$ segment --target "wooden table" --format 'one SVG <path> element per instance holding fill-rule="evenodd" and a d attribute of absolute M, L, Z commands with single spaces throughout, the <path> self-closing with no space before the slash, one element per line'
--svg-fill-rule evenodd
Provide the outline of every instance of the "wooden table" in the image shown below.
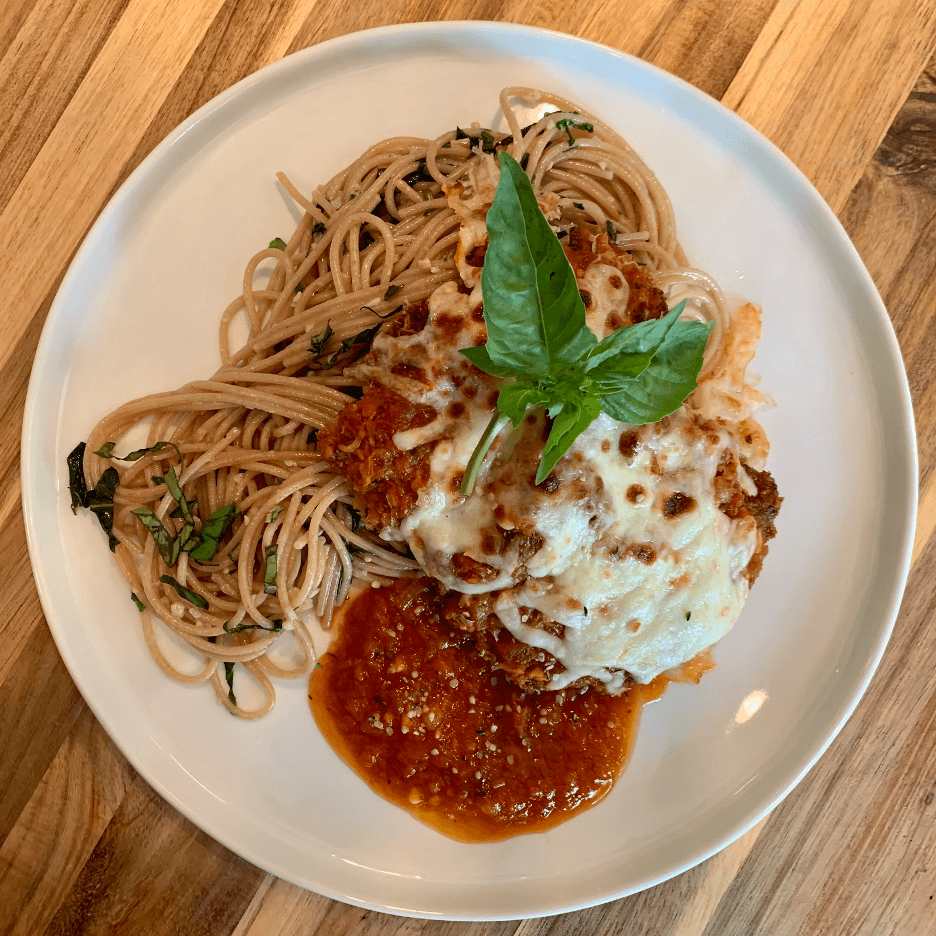
<path fill-rule="evenodd" d="M 643 933 L 659 936 L 786 936 L 790 934 L 920 934 L 936 932 L 936 478 L 936 61 L 936 5 L 930 0 L 581 0 L 577 3 L 523 0 L 356 0 L 1 0 L 0 5 L 0 277 L 5 292 L 0 328 L 0 648 L 0 933 L 171 934 L 468 934 L 472 936 Z M 700 866 L 649 891 L 592 910 L 538 921 L 468 924 L 409 921 L 338 904 L 272 877 L 222 848 L 164 803 L 122 757 L 91 715 L 64 668 L 42 616 L 28 561 L 20 501 L 19 434 L 30 365 L 47 310 L 72 256 L 95 217 L 130 171 L 179 121 L 237 80 L 293 51 L 363 27 L 424 19 L 499 19 L 553 28 L 610 44 L 670 70 L 721 100 L 773 140 L 799 165 L 838 214 L 861 254 L 888 307 L 906 362 L 916 413 L 921 459 L 921 507 L 909 586 L 890 646 L 864 701 L 830 749 L 786 802 L 740 840 Z"/>

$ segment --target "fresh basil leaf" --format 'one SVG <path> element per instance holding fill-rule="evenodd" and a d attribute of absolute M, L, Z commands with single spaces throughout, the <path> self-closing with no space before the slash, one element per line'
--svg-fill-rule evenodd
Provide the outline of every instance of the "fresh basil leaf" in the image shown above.
<path fill-rule="evenodd" d="M 203 597 L 181 585 L 176 579 L 168 575 L 161 575 L 160 582 L 169 585 L 183 598 L 199 608 L 208 609 L 208 603 Z"/>
<path fill-rule="evenodd" d="M 647 367 L 639 377 L 633 379 L 626 389 L 600 397 L 601 407 L 609 416 L 622 422 L 637 425 L 654 422 L 675 411 L 696 387 L 707 341 L 715 323 L 678 322 L 673 327 Z"/>
<path fill-rule="evenodd" d="M 88 493 L 83 466 L 83 460 L 86 447 L 86 442 L 80 442 L 67 457 L 67 464 L 69 475 L 69 489 L 71 501 L 71 510 L 75 515 L 77 507 L 88 507 Z"/>
<path fill-rule="evenodd" d="M 313 223 L 312 232 L 313 234 L 324 233 L 326 230 L 326 225 L 319 221 Z"/>
<path fill-rule="evenodd" d="M 496 363 L 492 360 L 486 346 L 480 346 L 461 349 L 459 353 L 463 355 L 473 364 L 481 370 L 493 376 L 502 377 L 508 377 L 525 376 L 527 372 L 525 368 L 503 365 Z"/>
<path fill-rule="evenodd" d="M 213 560 L 220 542 L 227 533 L 238 514 L 238 508 L 233 502 L 219 508 L 210 515 L 196 535 L 194 543 L 187 550 L 193 560 L 202 563 L 207 563 Z"/>
<path fill-rule="evenodd" d="M 389 286 L 384 295 L 384 299 L 388 301 L 396 295 L 401 291 L 403 287 L 399 285 L 394 284 Z"/>
<path fill-rule="evenodd" d="M 589 351 L 583 360 L 586 372 L 596 381 L 606 374 L 635 377 L 642 373 L 677 321 L 685 306 L 685 299 L 666 315 L 614 331 Z"/>
<path fill-rule="evenodd" d="M 521 381 L 505 386 L 499 392 L 497 403 L 497 408 L 500 412 L 509 417 L 515 426 L 521 423 L 528 409 L 533 406 L 549 403 L 548 397 L 539 388 L 529 381 Z"/>
<path fill-rule="evenodd" d="M 141 613 L 146 610 L 146 606 L 139 598 L 134 592 L 131 592 L 131 599 Z"/>
<path fill-rule="evenodd" d="M 575 440 L 601 412 L 601 405 L 597 399 L 586 396 L 579 400 L 565 403 L 554 421 L 536 474 L 535 483 L 540 484 L 549 474 L 560 459 L 568 450 Z"/>
<path fill-rule="evenodd" d="M 226 661 L 224 664 L 226 681 L 229 688 L 228 698 L 232 705 L 237 706 L 236 698 L 233 689 L 234 662 Z"/>
<path fill-rule="evenodd" d="M 513 158 L 501 150 L 498 156 L 501 172 L 495 199 L 486 217 L 489 241 L 482 273 L 482 290 L 484 297 L 484 317 L 487 328 L 487 351 L 493 363 L 529 373 L 550 374 L 563 365 L 573 363 L 598 341 L 585 324 L 585 310 L 571 266 L 540 208 L 527 175 Z"/>
<path fill-rule="evenodd" d="M 150 507 L 142 507 L 133 511 L 153 537 L 158 550 L 166 565 L 170 567 L 174 566 L 177 562 L 181 544 L 178 538 L 170 534 Z"/>
<path fill-rule="evenodd" d="M 114 496 L 119 483 L 119 476 L 115 468 L 109 467 L 102 475 L 94 489 L 87 492 L 87 507 L 95 513 L 101 526 L 108 535 L 109 548 L 114 552 L 119 542 L 112 532 L 114 517 Z"/>
<path fill-rule="evenodd" d="M 266 523 L 273 523 L 277 518 L 285 509 L 282 505 L 277 505 L 271 512 L 267 514 L 266 519 Z"/>
<path fill-rule="evenodd" d="M 269 248 L 276 249 L 283 251 L 286 249 L 287 244 L 282 238 L 276 237 L 269 244 Z"/>
<path fill-rule="evenodd" d="M 612 221 L 608 220 L 606 222 L 606 228 L 609 239 L 612 243 L 617 243 L 617 230 Z"/>
<path fill-rule="evenodd" d="M 276 577 L 277 575 L 277 548 L 276 544 L 266 547 L 265 555 L 264 590 L 265 594 L 274 595 L 277 593 Z"/>
<path fill-rule="evenodd" d="M 111 457 L 112 452 L 116 445 L 116 442 L 107 442 L 98 450 L 94 454 L 106 459 Z"/>

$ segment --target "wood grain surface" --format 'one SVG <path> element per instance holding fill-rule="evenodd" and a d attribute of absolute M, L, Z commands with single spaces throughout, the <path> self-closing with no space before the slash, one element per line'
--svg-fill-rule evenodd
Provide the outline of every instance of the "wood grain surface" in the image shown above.
<path fill-rule="evenodd" d="M 0 344 L 0 637 L 0 934 L 217 934 L 221 936 L 345 936 L 559 936 L 630 933 L 657 936 L 787 936 L 806 934 L 936 934 L 936 466 L 936 61 L 936 5 L 930 0 L 615 0 L 356 0 L 0 0 L 0 279 L 5 287 Z M 75 251 L 100 210 L 130 171 L 179 121 L 237 80 L 292 51 L 362 28 L 383 24 L 438 19 L 492 19 L 543 26 L 603 42 L 662 66 L 721 100 L 773 140 L 798 164 L 836 211 L 872 274 L 890 313 L 906 363 L 919 431 L 921 501 L 912 572 L 892 641 L 867 695 L 836 741 L 796 790 L 768 818 L 717 856 L 665 884 L 602 907 L 541 920 L 475 924 L 405 920 L 345 906 L 278 880 L 227 851 L 174 811 L 137 775 L 96 722 L 71 681 L 44 622 L 28 562 L 20 501 L 19 434 L 30 365 L 49 304 Z"/>

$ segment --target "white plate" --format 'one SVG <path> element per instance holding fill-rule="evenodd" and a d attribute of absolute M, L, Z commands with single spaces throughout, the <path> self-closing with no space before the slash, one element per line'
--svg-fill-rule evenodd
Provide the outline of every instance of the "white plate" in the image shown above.
<path fill-rule="evenodd" d="M 171 803 L 219 841 L 266 870 L 331 897 L 394 913 L 467 919 L 513 918 L 556 913 L 608 900 L 658 883 L 713 854 L 765 815 L 809 769 L 851 713 L 883 652 L 905 583 L 915 514 L 916 468 L 911 405 L 898 347 L 874 285 L 832 213 L 798 170 L 756 132 L 706 95 L 640 61 L 577 39 L 517 26 L 449 23 L 386 28 L 347 36 L 298 53 L 244 80 L 193 115 L 147 158 L 102 213 L 74 261 L 48 317 L 33 370 L 24 424 L 22 474 L 30 552 L 45 613 L 64 660 L 91 709 L 134 766 Z M 305 682 L 280 684 L 277 709 L 259 724 L 237 721 L 216 703 L 209 688 L 187 689 L 164 678 L 145 651 L 136 612 L 93 518 L 70 514 L 64 457 L 104 413 L 126 399 L 209 375 L 219 362 L 216 340 L 220 311 L 237 292 L 245 260 L 272 237 L 289 234 L 294 219 L 273 177 L 282 168 L 305 189 L 325 180 L 373 141 L 399 133 L 433 136 L 460 123 L 498 124 L 497 92 L 508 83 L 544 87 L 579 102 L 621 130 L 655 170 L 673 198 L 685 250 L 728 289 L 763 304 L 765 329 L 755 368 L 779 405 L 762 416 L 773 446 L 769 466 L 786 498 L 769 558 L 735 629 L 716 649 L 717 668 L 697 686 L 674 686 L 645 712 L 633 761 L 601 805 L 550 832 L 488 845 L 462 845 L 441 836 L 372 794 L 322 741 L 307 710 Z"/>

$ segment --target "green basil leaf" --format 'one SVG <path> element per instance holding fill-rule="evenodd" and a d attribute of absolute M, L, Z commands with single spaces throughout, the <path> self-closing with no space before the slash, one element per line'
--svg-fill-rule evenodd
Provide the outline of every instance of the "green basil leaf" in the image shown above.
<path fill-rule="evenodd" d="M 499 392 L 497 403 L 497 408 L 500 412 L 509 417 L 515 426 L 521 423 L 528 409 L 533 406 L 546 404 L 550 399 L 536 386 L 528 381 L 521 381 L 505 386 Z"/>
<path fill-rule="evenodd" d="M 654 422 L 675 411 L 696 387 L 706 345 L 714 324 L 692 321 L 675 323 L 644 372 L 629 383 L 626 389 L 600 397 L 602 409 L 611 417 L 622 422 L 637 425 Z"/>
<path fill-rule="evenodd" d="M 71 509 L 74 515 L 78 506 L 88 507 L 88 492 L 83 467 L 83 460 L 86 447 L 86 442 L 80 442 L 66 458 L 69 476 L 69 489 L 71 501 Z"/>
<path fill-rule="evenodd" d="M 460 352 L 475 366 L 486 373 L 499 377 L 519 377 L 526 376 L 528 369 L 502 365 L 494 362 L 491 358 L 486 346 L 463 348 Z"/>
<path fill-rule="evenodd" d="M 170 494 L 178 504 L 181 511 L 182 518 L 189 524 L 195 525 L 192 515 L 189 504 L 183 493 L 173 466 L 171 466 L 164 477 L 155 476 L 151 479 L 156 483 L 162 483 L 166 484 Z"/>
<path fill-rule="evenodd" d="M 616 330 L 588 352 L 584 359 L 585 371 L 596 380 L 606 375 L 613 374 L 628 377 L 637 377 L 646 368 L 676 322 L 685 307 L 685 299 L 664 316 Z"/>
<path fill-rule="evenodd" d="M 226 661 L 224 664 L 226 681 L 229 688 L 228 697 L 232 705 L 237 706 L 236 698 L 233 689 L 234 662 Z"/>
<path fill-rule="evenodd" d="M 277 518 L 285 509 L 282 505 L 277 505 L 271 512 L 267 514 L 266 519 L 266 523 L 273 523 Z"/>
<path fill-rule="evenodd" d="M 94 453 L 95 454 L 105 459 L 110 458 L 116 443 L 114 442 L 106 442 L 101 448 Z"/>
<path fill-rule="evenodd" d="M 310 347 L 310 352 L 316 359 L 324 350 L 334 333 L 329 322 L 325 330 L 311 338 Z"/>
<path fill-rule="evenodd" d="M 565 364 L 573 363 L 598 342 L 586 325 L 585 310 L 572 269 L 559 242 L 540 209 L 528 177 L 513 158 L 501 150 L 498 156 L 501 172 L 495 199 L 486 217 L 489 241 L 482 273 L 482 291 L 484 298 L 484 317 L 487 328 L 487 351 L 493 363 L 527 373 L 548 374 Z"/>
<path fill-rule="evenodd" d="M 269 247 L 273 249 L 277 249 L 283 251 L 286 249 L 287 244 L 282 238 L 276 237 L 269 243 Z"/>
<path fill-rule="evenodd" d="M 238 509 L 234 502 L 220 507 L 210 515 L 196 535 L 196 541 L 188 551 L 192 559 L 201 563 L 207 563 L 213 560 L 220 542 L 231 527 L 238 514 Z"/>
<path fill-rule="evenodd" d="M 101 526 L 108 535 L 109 548 L 114 552 L 119 542 L 112 532 L 114 517 L 114 496 L 119 483 L 119 476 L 115 468 L 109 467 L 102 475 L 94 489 L 87 492 L 87 506 L 95 513 Z"/>
<path fill-rule="evenodd" d="M 133 511 L 153 537 L 158 550 L 166 565 L 172 567 L 177 563 L 180 548 L 180 540 L 172 535 L 168 531 L 150 507 L 142 507 Z"/>
<path fill-rule="evenodd" d="M 277 593 L 276 577 L 277 575 L 277 548 L 276 544 L 266 547 L 265 555 L 264 590 L 265 594 L 274 595 Z"/>
<path fill-rule="evenodd" d="M 568 450 L 575 440 L 601 412 L 601 404 L 593 397 L 583 397 L 582 399 L 565 403 L 555 419 L 547 441 L 535 479 L 536 484 L 542 483 L 560 459 Z"/>
<path fill-rule="evenodd" d="M 183 586 L 174 578 L 168 575 L 161 575 L 160 582 L 169 585 L 183 598 L 199 608 L 208 609 L 208 602 L 201 596 L 191 591 Z"/>
<path fill-rule="evenodd" d="M 141 613 L 146 610 L 146 606 L 139 598 L 134 592 L 131 592 L 131 599 Z"/>

